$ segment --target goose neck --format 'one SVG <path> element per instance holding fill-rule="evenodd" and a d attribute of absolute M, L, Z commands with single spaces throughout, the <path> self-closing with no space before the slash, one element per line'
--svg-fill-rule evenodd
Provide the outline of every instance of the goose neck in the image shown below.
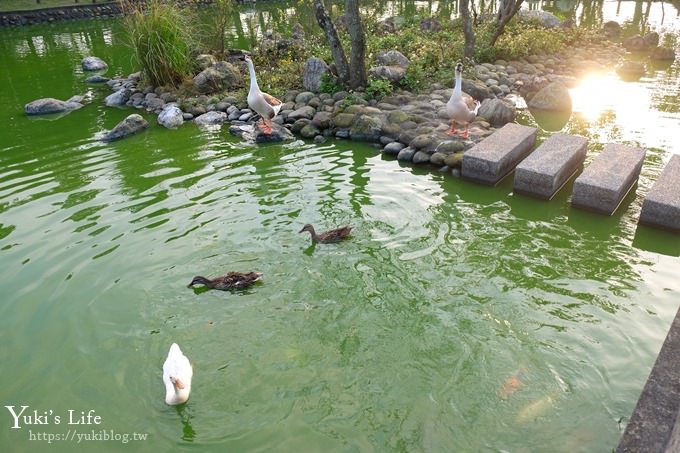
<path fill-rule="evenodd" d="M 252 62 L 253 61 L 247 61 L 248 68 L 250 77 L 250 90 L 253 91 L 259 91 L 259 87 L 257 81 L 254 66 Z"/>

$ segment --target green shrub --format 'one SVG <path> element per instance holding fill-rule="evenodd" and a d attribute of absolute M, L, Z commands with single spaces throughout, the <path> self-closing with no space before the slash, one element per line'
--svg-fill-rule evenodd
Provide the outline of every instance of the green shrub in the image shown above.
<path fill-rule="evenodd" d="M 379 100 L 393 92 L 393 87 L 391 83 L 385 79 L 380 78 L 376 79 L 369 79 L 365 92 L 369 97 L 375 99 Z"/>
<path fill-rule="evenodd" d="M 193 71 L 193 61 L 190 54 L 192 40 L 190 34 L 187 12 L 177 7 L 171 2 L 165 2 L 161 0 L 150 0 L 145 8 L 127 0 L 121 0 L 126 13 L 124 21 L 133 53 L 132 57 L 135 66 L 141 70 L 147 82 L 154 86 L 172 85 L 177 86 Z"/>
<path fill-rule="evenodd" d="M 338 82 L 336 78 L 331 75 L 327 72 L 322 74 L 320 82 L 320 92 L 325 93 L 332 94 L 342 90 L 344 88 Z"/>

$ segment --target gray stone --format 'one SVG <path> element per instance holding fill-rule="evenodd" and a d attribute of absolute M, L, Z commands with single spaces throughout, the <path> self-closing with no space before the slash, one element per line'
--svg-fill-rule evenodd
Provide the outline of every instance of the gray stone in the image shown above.
<path fill-rule="evenodd" d="M 217 61 L 216 57 L 210 54 L 201 54 L 196 57 L 196 63 L 198 67 L 202 70 L 204 70 L 213 65 L 217 63 Z"/>
<path fill-rule="evenodd" d="M 311 100 L 317 96 L 312 92 L 308 91 L 304 91 L 296 95 L 295 99 L 295 103 L 298 104 L 306 104 Z"/>
<path fill-rule="evenodd" d="M 680 232 L 680 155 L 675 154 L 671 158 L 643 201 L 640 217 L 640 223 L 658 227 L 673 231 Z"/>
<path fill-rule="evenodd" d="M 31 102 L 25 105 L 24 110 L 27 115 L 38 115 L 60 113 L 71 111 L 82 107 L 83 106 L 80 102 L 64 101 L 52 98 L 43 98 Z"/>
<path fill-rule="evenodd" d="M 145 129 L 149 126 L 148 122 L 139 114 L 131 114 L 118 124 L 101 139 L 106 142 L 109 142 L 121 139 L 137 133 Z"/>
<path fill-rule="evenodd" d="M 314 116 L 312 120 L 313 124 L 320 129 L 325 129 L 331 126 L 332 120 L 332 114 L 328 112 L 317 112 Z"/>
<path fill-rule="evenodd" d="M 672 48 L 662 47 L 655 47 L 651 53 L 651 58 L 657 60 L 664 60 L 671 61 L 675 59 L 675 52 Z"/>
<path fill-rule="evenodd" d="M 179 127 L 183 124 L 184 120 L 183 113 L 177 106 L 173 104 L 168 104 L 164 108 L 158 116 L 157 120 L 159 124 L 167 128 L 172 129 Z"/>
<path fill-rule="evenodd" d="M 322 77 L 329 72 L 329 67 L 323 60 L 314 57 L 307 60 L 304 66 L 302 78 L 303 82 L 303 87 L 307 90 L 313 92 L 319 92 L 320 90 Z"/>
<path fill-rule="evenodd" d="M 509 173 L 523 159 L 532 151 L 536 138 L 538 129 L 513 123 L 508 123 L 490 136 L 478 143 L 466 152 L 463 160 L 461 173 L 464 178 L 491 185 L 495 185 Z"/>
<path fill-rule="evenodd" d="M 485 99 L 481 104 L 477 115 L 488 120 L 489 123 L 495 127 L 500 127 L 515 120 L 516 114 L 516 108 L 513 104 L 499 99 Z"/>
<path fill-rule="evenodd" d="M 295 139 L 295 136 L 286 128 L 275 123 L 272 124 L 272 130 L 270 134 L 262 130 L 262 124 L 258 123 L 254 125 L 246 124 L 232 125 L 229 130 L 230 133 L 250 142 L 261 143 L 278 142 Z"/>
<path fill-rule="evenodd" d="M 217 111 L 211 111 L 198 116 L 194 120 L 195 123 L 202 126 L 221 124 L 227 121 L 228 117 L 226 113 Z"/>
<path fill-rule="evenodd" d="M 232 65 L 225 61 L 221 61 L 207 68 L 194 77 L 193 81 L 194 89 L 200 93 L 212 93 L 241 86 L 243 82 L 242 78 L 238 70 Z"/>
<path fill-rule="evenodd" d="M 378 66 L 369 68 L 369 74 L 375 78 L 382 78 L 387 80 L 392 83 L 398 83 L 406 76 L 407 70 L 406 66 Z"/>
<path fill-rule="evenodd" d="M 247 112 L 241 114 L 238 119 L 240 121 L 246 122 L 252 118 L 253 117 L 253 113 L 251 112 Z M 226 113 L 225 114 L 226 116 Z"/>
<path fill-rule="evenodd" d="M 429 163 L 430 161 L 430 154 L 427 153 L 423 151 L 417 151 L 413 156 L 412 161 L 414 164 L 418 164 Z"/>
<path fill-rule="evenodd" d="M 542 110 L 557 111 L 571 111 L 572 107 L 572 101 L 568 90 L 566 86 L 559 82 L 554 82 L 541 89 L 529 100 L 528 105 L 531 108 Z"/>
<path fill-rule="evenodd" d="M 321 131 L 320 131 L 318 127 L 311 123 L 309 123 L 304 126 L 299 132 L 302 137 L 307 138 L 312 138 L 320 134 Z"/>
<path fill-rule="evenodd" d="M 165 102 L 161 99 L 157 97 L 147 101 L 146 104 L 147 110 L 152 111 L 156 111 L 161 109 L 165 106 Z"/>
<path fill-rule="evenodd" d="M 87 77 L 85 80 L 86 83 L 91 83 L 95 84 L 104 83 L 108 82 L 110 79 L 101 75 L 94 75 Z"/>
<path fill-rule="evenodd" d="M 391 51 L 382 52 L 377 55 L 377 61 L 378 65 L 385 66 L 409 66 L 410 62 L 407 57 L 400 52 L 396 50 L 389 50 Z"/>
<path fill-rule="evenodd" d="M 351 139 L 357 141 L 378 142 L 381 135 L 382 121 L 378 118 L 367 115 L 359 115 L 350 128 L 350 135 Z"/>
<path fill-rule="evenodd" d="M 411 162 L 416 152 L 415 148 L 407 147 L 403 149 L 398 153 L 397 158 L 400 161 Z"/>
<path fill-rule="evenodd" d="M 613 214 L 619 206 L 624 198 L 633 187 L 640 173 L 646 152 L 644 149 L 618 144 L 608 143 L 604 148 L 602 152 L 597 156 L 593 160 L 583 172 L 574 182 L 571 204 L 576 207 L 590 210 L 608 215 Z"/>
<path fill-rule="evenodd" d="M 389 143 L 383 148 L 383 152 L 386 154 L 395 155 L 399 154 L 400 151 L 406 147 L 407 146 L 397 141 Z"/>
<path fill-rule="evenodd" d="M 546 140 L 532 153 L 516 167 L 514 179 L 514 191 L 544 199 L 551 199 L 557 192 L 580 167 L 583 163 L 586 156 L 588 140 L 582 137 L 557 133 L 551 136 Z"/>
<path fill-rule="evenodd" d="M 111 94 L 105 98 L 105 105 L 110 106 L 124 106 L 130 98 L 132 92 L 128 89 L 123 88 Z"/>
<path fill-rule="evenodd" d="M 295 121 L 302 118 L 309 119 L 311 120 L 315 115 L 316 111 L 313 107 L 309 106 L 305 106 L 288 114 L 288 121 Z"/>
<path fill-rule="evenodd" d="M 98 71 L 107 69 L 108 67 L 107 63 L 100 58 L 93 56 L 89 56 L 84 58 L 81 63 L 83 70 L 88 71 Z"/>
<path fill-rule="evenodd" d="M 680 351 L 680 311 L 678 311 L 671 325 L 667 335 L 619 444 L 616 453 L 675 453 L 680 451 L 680 421 L 677 417 L 680 413 L 680 360 L 678 360 L 678 351 Z"/>
<path fill-rule="evenodd" d="M 441 167 L 441 166 L 445 165 L 445 161 L 446 155 L 442 153 L 436 152 L 430 156 L 430 163 L 437 166 Z"/>

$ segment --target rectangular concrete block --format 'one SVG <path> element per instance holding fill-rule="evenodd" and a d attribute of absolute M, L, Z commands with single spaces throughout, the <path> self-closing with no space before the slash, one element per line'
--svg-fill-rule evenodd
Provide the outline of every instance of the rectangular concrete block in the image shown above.
<path fill-rule="evenodd" d="M 606 145 L 601 153 L 597 156 L 593 160 L 575 180 L 571 202 L 572 206 L 609 215 L 613 214 L 634 185 L 640 173 L 645 156 L 646 150 L 626 145 L 610 143 Z"/>
<path fill-rule="evenodd" d="M 463 156 L 461 173 L 462 177 L 485 184 L 495 185 L 516 167 L 518 163 L 532 151 L 535 142 L 538 129 L 513 123 L 509 123 L 465 152 Z"/>
<path fill-rule="evenodd" d="M 552 135 L 516 167 L 514 179 L 514 191 L 544 199 L 551 199 L 557 192 L 581 166 L 585 159 L 588 141 L 583 137 L 569 135 L 557 133 Z"/>
<path fill-rule="evenodd" d="M 673 231 L 680 232 L 680 155 L 674 155 L 666 165 L 659 177 L 653 185 L 643 202 L 640 218 L 640 223 L 658 227 Z"/>

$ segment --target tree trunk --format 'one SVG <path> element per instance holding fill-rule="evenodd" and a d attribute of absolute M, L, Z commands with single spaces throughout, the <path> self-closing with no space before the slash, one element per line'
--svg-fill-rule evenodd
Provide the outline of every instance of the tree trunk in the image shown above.
<path fill-rule="evenodd" d="M 345 0 L 345 13 L 347 16 L 347 26 L 351 41 L 351 55 L 349 73 L 349 87 L 355 89 L 366 86 L 365 53 L 365 37 L 359 13 L 358 0 Z"/>
<path fill-rule="evenodd" d="M 459 5 L 462 18 L 464 35 L 465 36 L 464 53 L 464 57 L 467 59 L 472 59 L 474 55 L 475 38 L 472 21 L 470 14 L 469 4 L 469 0 L 460 0 Z"/>
<path fill-rule="evenodd" d="M 498 38 L 502 35 L 505 26 L 519 10 L 524 0 L 501 0 L 496 20 L 495 30 L 490 41 L 490 45 L 494 46 Z"/>
<path fill-rule="evenodd" d="M 322 0 L 314 0 L 315 14 L 318 23 L 326 35 L 331 51 L 332 56 L 334 61 L 339 79 L 343 83 L 348 83 L 350 79 L 349 74 L 349 68 L 346 57 L 335 27 L 326 10 Z"/>

